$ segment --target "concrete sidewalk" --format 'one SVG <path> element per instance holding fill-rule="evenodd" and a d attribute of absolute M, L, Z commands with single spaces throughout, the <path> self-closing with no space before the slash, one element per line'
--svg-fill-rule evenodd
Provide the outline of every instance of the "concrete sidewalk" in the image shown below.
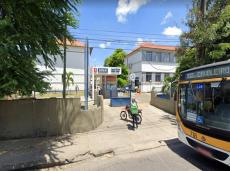
<path fill-rule="evenodd" d="M 62 137 L 42 138 L 2 141 L 0 143 L 0 170 L 4 170 L 28 168 L 35 168 L 48 167 L 65 164 L 102 156 L 110 157 L 121 154 L 128 153 L 150 149 L 165 145 L 164 140 L 174 139 L 177 135 L 176 128 L 175 116 L 166 113 L 146 103 L 138 105 L 143 109 L 143 121 L 137 130 L 133 131 L 131 128 L 131 121 L 126 121 L 120 120 L 120 115 L 121 108 L 112 108 L 108 106 L 108 101 L 105 101 L 105 110 L 104 117 L 105 115 L 104 123 L 95 130 L 86 133 L 71 135 L 67 135 Z"/>

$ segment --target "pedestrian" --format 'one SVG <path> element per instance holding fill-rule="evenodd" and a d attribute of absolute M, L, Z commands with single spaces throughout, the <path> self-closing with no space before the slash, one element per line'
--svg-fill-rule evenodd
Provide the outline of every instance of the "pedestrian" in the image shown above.
<path fill-rule="evenodd" d="M 98 86 L 98 94 L 101 95 L 102 95 L 102 92 L 100 91 L 102 91 L 100 86 Z"/>
<path fill-rule="evenodd" d="M 131 109 L 130 107 L 131 110 L 133 122 L 133 129 L 135 129 L 135 124 L 137 129 L 138 127 L 137 120 L 138 110 L 138 106 L 136 100 L 133 98 L 131 102 Z"/>

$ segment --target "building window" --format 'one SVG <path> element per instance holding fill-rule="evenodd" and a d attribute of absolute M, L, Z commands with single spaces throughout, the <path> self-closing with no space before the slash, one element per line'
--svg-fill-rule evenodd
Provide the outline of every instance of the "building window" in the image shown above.
<path fill-rule="evenodd" d="M 176 63 L 176 59 L 174 55 L 175 54 L 170 54 L 170 62 L 172 63 Z"/>
<path fill-rule="evenodd" d="M 151 82 L 152 80 L 152 73 L 148 72 L 146 74 L 146 82 Z"/>
<path fill-rule="evenodd" d="M 152 61 L 155 62 L 156 62 L 156 55 L 153 51 L 152 53 Z"/>
<path fill-rule="evenodd" d="M 144 61 L 152 61 L 152 52 L 150 51 L 145 51 L 145 54 Z"/>
<path fill-rule="evenodd" d="M 156 83 L 157 82 L 161 82 L 161 73 L 156 73 L 155 78 Z"/>
<path fill-rule="evenodd" d="M 170 61 L 170 54 L 168 53 L 162 53 L 162 62 L 169 63 Z"/>
<path fill-rule="evenodd" d="M 156 55 L 155 54 L 156 57 L 156 62 L 161 62 L 161 53 L 157 52 L 155 53 Z"/>
<path fill-rule="evenodd" d="M 132 64 L 128 64 L 128 68 L 131 69 L 132 69 Z"/>

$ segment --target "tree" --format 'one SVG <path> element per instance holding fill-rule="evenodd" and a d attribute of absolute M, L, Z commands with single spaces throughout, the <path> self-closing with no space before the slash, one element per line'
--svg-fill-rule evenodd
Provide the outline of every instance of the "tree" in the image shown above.
<path fill-rule="evenodd" d="M 118 76 L 118 86 L 121 87 L 125 87 L 123 86 L 127 85 L 128 81 L 128 69 L 126 65 L 125 67 L 124 60 L 126 56 L 126 53 L 122 50 L 124 49 L 116 49 L 111 56 L 107 57 L 104 62 L 104 66 L 113 67 L 121 67 L 122 71 L 122 74 Z"/>
<path fill-rule="evenodd" d="M 166 93 L 167 95 L 169 93 L 173 79 L 175 78 L 169 76 L 165 78 L 164 77 L 163 87 L 162 88 L 162 92 Z"/>
<path fill-rule="evenodd" d="M 2 0 L 0 4 L 0 32 L 1 36 L 0 41 L 0 96 L 10 95 L 18 93 L 21 95 L 31 95 L 32 91 L 44 92 L 49 86 L 44 80 L 47 73 L 40 72 L 36 67 L 36 63 L 42 62 L 38 56 L 41 56 L 46 66 L 53 69 L 57 56 L 63 56 L 59 45 L 63 43 L 64 36 L 71 42 L 72 38 L 65 26 L 76 27 L 78 22 L 74 19 L 74 15 L 77 11 L 76 6 L 79 2 L 79 0 L 58 0 L 60 1 L 44 0 L 35 1 L 27 0 L 22 0 L 18 1 L 12 0 Z"/>
<path fill-rule="evenodd" d="M 230 0 L 208 0 L 206 5 L 206 9 L 204 13 L 200 10 L 200 6 L 201 0 L 193 0 L 193 8 L 189 10 L 187 21 L 187 26 L 189 27 L 189 31 L 185 33 L 180 37 L 181 41 L 181 45 L 177 50 L 176 54 L 179 65 L 176 72 L 177 77 L 179 77 L 181 71 L 194 67 L 215 62 L 221 61 L 225 60 L 230 59 Z"/>
<path fill-rule="evenodd" d="M 70 86 L 70 85 L 74 85 L 74 81 L 73 76 L 74 75 L 73 72 L 67 72 L 66 77 L 66 85 L 68 90 Z"/>

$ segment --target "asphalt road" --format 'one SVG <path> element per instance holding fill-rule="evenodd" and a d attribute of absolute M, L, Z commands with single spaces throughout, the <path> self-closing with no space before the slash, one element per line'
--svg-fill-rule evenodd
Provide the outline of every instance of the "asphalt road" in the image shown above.
<path fill-rule="evenodd" d="M 169 171 L 200 170 L 208 170 L 213 171 L 218 170 L 223 170 L 229 171 L 230 167 L 227 166 L 218 162 L 205 157 L 197 153 L 193 150 L 181 143 L 177 139 L 174 139 L 166 141 L 167 146 L 163 146 L 155 149 L 128 154 L 111 157 L 107 156 L 90 160 L 84 162 L 67 165 L 62 167 L 56 168 L 57 170 L 78 171 L 83 171 L 81 170 L 88 171 L 152 171 L 156 170 Z"/>
<path fill-rule="evenodd" d="M 103 139 L 100 143 L 93 143 L 103 148 L 108 144 L 118 143 L 115 149 L 121 145 L 133 145 L 138 144 L 147 148 L 140 148 L 145 150 L 145 151 L 134 152 L 130 153 L 129 152 L 116 155 L 109 154 L 101 157 L 92 158 L 88 160 L 59 167 L 52 168 L 47 170 L 86 171 L 155 171 L 153 170 L 162 171 L 169 171 L 173 170 L 177 171 L 198 170 L 230 170 L 230 167 L 200 155 L 192 149 L 179 142 L 177 138 L 177 133 L 175 117 L 164 112 L 148 104 L 150 100 L 150 94 L 143 94 L 136 97 L 139 105 L 143 110 L 143 121 L 138 130 L 134 131 L 129 130 L 125 128 L 126 121 L 120 120 L 118 115 L 121 110 L 120 108 L 112 108 L 105 104 L 105 118 L 104 122 L 97 131 L 101 131 L 103 134 L 96 134 L 95 141 L 98 139 Z M 157 146 L 156 148 L 147 150 L 150 145 L 150 142 L 160 142 L 164 141 L 163 146 Z M 107 139 L 103 138 L 106 133 L 110 135 Z M 110 102 L 105 101 L 106 104 Z"/>

